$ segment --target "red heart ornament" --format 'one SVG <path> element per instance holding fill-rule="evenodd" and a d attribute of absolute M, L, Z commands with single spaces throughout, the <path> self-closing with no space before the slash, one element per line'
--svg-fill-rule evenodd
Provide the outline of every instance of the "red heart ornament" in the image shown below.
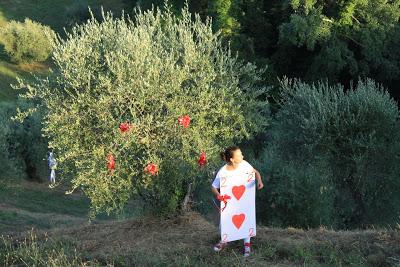
<path fill-rule="evenodd" d="M 236 199 L 239 200 L 241 198 L 245 191 L 245 186 L 243 185 L 239 185 L 241 186 L 233 186 L 232 188 L 232 192 Z"/>
<path fill-rule="evenodd" d="M 158 169 L 158 165 L 151 163 L 149 163 L 145 168 L 145 172 L 147 172 L 154 176 L 155 175 L 157 175 Z"/>
<path fill-rule="evenodd" d="M 245 219 L 245 214 L 243 213 L 241 214 L 232 216 L 232 221 L 234 225 L 235 225 L 237 229 L 239 229 L 243 223 Z"/>
<path fill-rule="evenodd" d="M 189 115 L 184 115 L 186 116 L 180 117 L 178 119 L 179 124 L 183 125 L 185 127 L 183 128 L 188 128 L 190 124 L 190 119 Z"/>
<path fill-rule="evenodd" d="M 132 125 L 130 123 L 124 122 L 125 123 L 121 123 L 119 127 L 120 131 L 123 133 L 127 132 L 128 131 L 132 128 Z"/>
<path fill-rule="evenodd" d="M 197 164 L 201 167 L 204 167 L 207 162 L 206 158 L 206 154 L 204 151 L 200 153 L 200 156 L 197 162 L 199 163 Z"/>

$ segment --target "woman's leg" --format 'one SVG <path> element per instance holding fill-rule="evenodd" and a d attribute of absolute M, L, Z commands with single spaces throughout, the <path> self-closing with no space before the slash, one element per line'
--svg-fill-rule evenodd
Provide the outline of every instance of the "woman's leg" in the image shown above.
<path fill-rule="evenodd" d="M 245 238 L 243 239 L 244 241 L 244 255 L 245 257 L 249 256 L 251 251 L 250 246 L 250 237 Z"/>
<path fill-rule="evenodd" d="M 214 251 L 220 251 L 226 246 L 228 242 L 224 242 L 221 240 L 216 244 L 214 246 Z M 220 219 L 219 226 L 219 232 L 221 232 L 221 221 Z"/>

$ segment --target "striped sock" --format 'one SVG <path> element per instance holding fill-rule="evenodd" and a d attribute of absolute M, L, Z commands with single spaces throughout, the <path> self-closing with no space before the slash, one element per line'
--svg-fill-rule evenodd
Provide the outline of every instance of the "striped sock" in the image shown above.
<path fill-rule="evenodd" d="M 251 243 L 247 242 L 245 243 L 244 244 L 245 252 L 248 253 L 250 252 L 250 244 Z"/>

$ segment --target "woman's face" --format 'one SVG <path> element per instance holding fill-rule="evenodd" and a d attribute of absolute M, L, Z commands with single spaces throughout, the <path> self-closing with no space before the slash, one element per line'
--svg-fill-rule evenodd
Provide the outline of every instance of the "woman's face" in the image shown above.
<path fill-rule="evenodd" d="M 243 161 L 243 157 L 242 153 L 240 149 L 238 149 L 233 152 L 233 156 L 230 160 L 232 164 L 238 164 L 242 162 Z"/>

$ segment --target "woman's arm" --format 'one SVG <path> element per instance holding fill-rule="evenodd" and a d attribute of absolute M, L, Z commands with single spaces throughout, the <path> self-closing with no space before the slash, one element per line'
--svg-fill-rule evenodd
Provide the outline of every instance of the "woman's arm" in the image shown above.
<path fill-rule="evenodd" d="M 217 188 L 216 188 L 212 186 L 212 191 L 214 194 L 217 199 L 220 194 Z"/>
<path fill-rule="evenodd" d="M 255 176 L 257 180 L 258 184 L 258 186 L 257 186 L 259 190 L 263 188 L 264 187 L 261 177 L 260 173 L 255 169 L 252 170 L 255 172 Z"/>

